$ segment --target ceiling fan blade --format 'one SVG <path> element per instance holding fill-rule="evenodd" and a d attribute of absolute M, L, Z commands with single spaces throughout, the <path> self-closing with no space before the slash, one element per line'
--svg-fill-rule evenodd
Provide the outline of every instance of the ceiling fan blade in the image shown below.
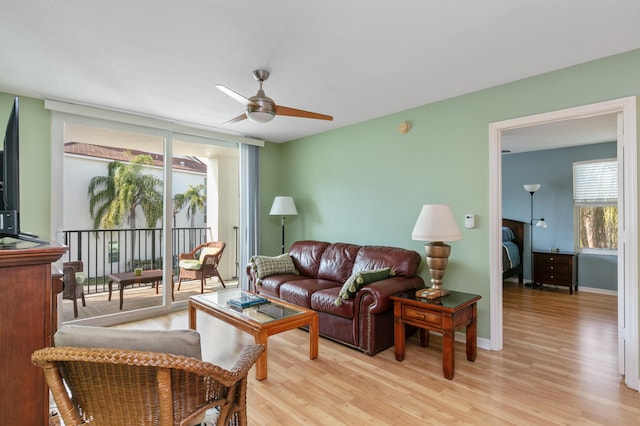
<path fill-rule="evenodd" d="M 231 89 L 230 89 L 225 86 L 221 84 L 216 84 L 216 87 L 224 93 L 246 106 L 253 106 L 257 107 L 258 105 Z"/>
<path fill-rule="evenodd" d="M 247 119 L 247 117 L 246 113 L 244 113 L 226 122 L 222 123 L 222 126 L 229 124 L 231 124 Z"/>
<path fill-rule="evenodd" d="M 328 115 L 321 114 L 292 108 L 276 105 L 275 110 L 276 115 L 297 117 L 317 119 L 333 121 L 333 117 Z"/>

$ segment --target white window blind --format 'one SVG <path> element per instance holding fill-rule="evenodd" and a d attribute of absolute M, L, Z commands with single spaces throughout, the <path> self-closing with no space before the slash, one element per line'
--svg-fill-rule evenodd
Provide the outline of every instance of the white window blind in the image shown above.
<path fill-rule="evenodd" d="M 573 185 L 574 203 L 577 205 L 609 205 L 617 203 L 617 159 L 607 159 L 605 160 L 575 162 L 573 164 Z"/>

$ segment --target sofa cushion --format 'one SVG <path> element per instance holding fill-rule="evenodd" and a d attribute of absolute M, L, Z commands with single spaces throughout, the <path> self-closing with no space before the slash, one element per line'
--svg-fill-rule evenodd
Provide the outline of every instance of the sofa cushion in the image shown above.
<path fill-rule="evenodd" d="M 362 287 L 367 284 L 389 278 L 395 275 L 394 271 L 390 268 L 375 269 L 377 270 L 360 271 L 356 272 L 345 281 L 337 297 L 334 301 L 336 306 L 340 306 L 344 300 L 348 299 L 356 295 L 357 291 Z"/>
<path fill-rule="evenodd" d="M 336 315 L 344 318 L 353 319 L 354 317 L 354 312 L 355 298 L 351 298 L 343 301 L 340 305 L 336 305 L 335 300 L 337 299 L 340 288 L 336 287 L 326 289 L 317 291 L 311 296 L 311 309 L 318 312 L 324 312 L 332 315 Z"/>
<path fill-rule="evenodd" d="M 353 266 L 355 259 L 361 246 L 352 244 L 340 243 L 336 243 L 328 246 L 322 255 L 317 275 L 320 278 L 342 283 L 352 274 Z"/>
<path fill-rule="evenodd" d="M 311 278 L 299 280 L 283 283 L 280 287 L 280 298 L 291 303 L 307 308 L 311 308 L 311 295 L 317 291 L 334 287 L 340 288 L 341 284 L 333 281 Z"/>
<path fill-rule="evenodd" d="M 291 247 L 289 251 L 294 263 L 295 267 L 301 275 L 316 278 L 318 271 L 322 255 L 330 243 L 318 241 L 296 241 Z"/>
<path fill-rule="evenodd" d="M 274 275 L 262 278 L 256 287 L 255 291 L 262 294 L 270 295 L 276 297 L 280 298 L 280 288 L 283 283 L 306 279 L 309 278 L 300 275 L 290 274 L 281 274 L 279 275 Z"/>
<path fill-rule="evenodd" d="M 354 271 L 379 269 L 388 267 L 393 269 L 397 276 L 407 277 L 411 278 L 416 275 L 421 258 L 417 252 L 400 248 L 379 246 L 362 246 L 358 253 L 354 266 Z"/>
<path fill-rule="evenodd" d="M 256 284 L 260 286 L 260 280 L 265 277 L 280 274 L 297 274 L 297 271 L 289 254 L 287 253 L 273 257 L 257 255 L 252 257 L 250 261 L 255 269 L 255 275 L 257 279 Z"/>

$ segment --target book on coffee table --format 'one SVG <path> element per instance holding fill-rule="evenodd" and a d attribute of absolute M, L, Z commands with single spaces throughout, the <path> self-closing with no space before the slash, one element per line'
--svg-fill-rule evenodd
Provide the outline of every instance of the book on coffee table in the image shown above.
<path fill-rule="evenodd" d="M 270 303 L 269 300 L 261 296 L 255 295 L 247 295 L 237 298 L 229 299 L 227 303 L 232 307 L 236 308 L 243 309 L 253 306 L 265 304 Z"/>

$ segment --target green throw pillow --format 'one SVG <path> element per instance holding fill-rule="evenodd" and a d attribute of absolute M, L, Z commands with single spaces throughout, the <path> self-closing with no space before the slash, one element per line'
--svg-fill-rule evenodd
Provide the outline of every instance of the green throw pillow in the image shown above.
<path fill-rule="evenodd" d="M 395 271 L 390 268 L 382 268 L 380 269 L 364 271 L 359 271 L 351 275 L 345 282 L 338 296 L 335 301 L 335 305 L 339 306 L 342 304 L 342 300 L 346 300 L 355 295 L 360 288 L 367 284 L 389 278 L 395 275 Z"/>
<path fill-rule="evenodd" d="M 298 272 L 295 268 L 293 261 L 289 254 L 286 253 L 281 255 L 273 257 L 258 255 L 252 257 L 249 261 L 253 264 L 252 268 L 255 272 L 256 280 L 256 285 L 260 285 L 260 280 L 265 277 L 278 274 L 298 274 Z"/>
<path fill-rule="evenodd" d="M 381 268 L 381 269 L 362 271 L 358 274 L 358 276 L 356 280 L 359 285 L 364 285 L 381 280 L 386 279 L 390 277 L 395 276 L 395 272 L 390 268 Z"/>

